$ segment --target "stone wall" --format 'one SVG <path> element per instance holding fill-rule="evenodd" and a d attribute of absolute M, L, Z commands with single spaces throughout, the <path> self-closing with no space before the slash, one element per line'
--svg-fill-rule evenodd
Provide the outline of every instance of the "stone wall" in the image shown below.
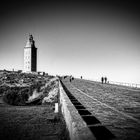
<path fill-rule="evenodd" d="M 89 129 L 86 124 L 81 117 L 76 109 L 71 102 L 69 98 L 65 92 L 62 86 L 61 82 L 59 82 L 60 99 L 60 102 L 61 110 L 65 120 L 67 128 L 69 132 L 69 134 L 70 140 L 95 140 L 95 138 L 92 133 Z"/>

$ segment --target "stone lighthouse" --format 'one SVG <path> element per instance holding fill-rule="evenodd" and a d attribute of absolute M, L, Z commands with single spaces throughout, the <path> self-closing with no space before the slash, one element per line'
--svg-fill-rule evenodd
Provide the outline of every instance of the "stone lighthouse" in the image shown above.
<path fill-rule="evenodd" d="M 35 41 L 33 40 L 33 36 L 31 35 L 29 35 L 29 37 L 27 41 L 26 46 L 24 48 L 24 72 L 36 72 L 37 70 L 37 48 L 35 46 Z"/>

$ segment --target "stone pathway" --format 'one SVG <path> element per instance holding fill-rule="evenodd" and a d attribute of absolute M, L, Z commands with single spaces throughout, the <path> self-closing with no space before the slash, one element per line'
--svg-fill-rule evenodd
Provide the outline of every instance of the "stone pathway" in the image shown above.
<path fill-rule="evenodd" d="M 132 95 L 126 92 L 126 94 L 122 93 L 121 95 L 122 90 L 118 88 L 118 91 L 117 89 L 113 89 L 113 87 L 102 87 L 102 85 L 96 83 L 92 83 L 90 84 L 84 81 L 76 79 L 70 83 L 68 80 L 63 80 L 64 85 L 65 85 L 75 99 L 75 101 L 77 100 L 84 108 L 79 111 L 80 115 L 82 113 L 86 116 L 91 115 L 88 113 L 91 113 L 94 118 L 92 116 L 90 119 L 85 117 L 88 121 L 88 125 L 89 125 L 93 126 L 98 124 L 93 124 L 94 121 L 101 122 L 101 125 L 104 126 L 109 130 L 115 135 L 115 139 L 121 139 L 139 140 L 140 136 L 140 110 L 139 105 L 138 98 L 133 98 L 139 95 L 139 91 L 135 91 L 138 92 L 138 93 L 134 93 L 134 95 Z M 125 110 L 126 105 L 129 109 L 130 107 L 129 112 Z M 98 130 L 101 135 L 102 133 L 102 129 Z M 94 128 L 94 132 L 96 136 L 96 132 Z M 107 93 L 108 91 L 108 94 L 104 94 Z M 123 91 L 125 91 L 124 88 Z"/>

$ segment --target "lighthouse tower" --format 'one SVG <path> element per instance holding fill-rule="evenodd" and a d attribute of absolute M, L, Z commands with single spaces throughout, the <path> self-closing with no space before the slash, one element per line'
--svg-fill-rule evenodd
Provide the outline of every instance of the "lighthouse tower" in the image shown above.
<path fill-rule="evenodd" d="M 35 46 L 35 41 L 33 40 L 33 36 L 31 35 L 29 35 L 29 37 L 27 41 L 26 46 L 24 48 L 24 72 L 36 72 L 37 70 L 37 48 Z"/>

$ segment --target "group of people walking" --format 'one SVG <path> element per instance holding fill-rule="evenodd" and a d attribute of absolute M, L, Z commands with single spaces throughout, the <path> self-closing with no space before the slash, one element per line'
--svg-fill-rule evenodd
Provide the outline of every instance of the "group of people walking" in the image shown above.
<path fill-rule="evenodd" d="M 75 79 L 74 78 L 73 76 L 70 76 L 70 82 Z"/>
<path fill-rule="evenodd" d="M 107 77 L 101 77 L 101 81 L 103 85 L 104 82 L 106 85 L 107 81 Z"/>
<path fill-rule="evenodd" d="M 108 82 L 107 77 L 101 77 L 101 83 L 104 84 L 109 83 L 109 80 Z M 71 83 L 74 79 L 74 78 L 71 74 L 71 76 L 69 76 L 69 80 Z M 66 77 L 68 76 L 64 76 L 64 80 Z M 80 78 L 83 79 L 82 75 Z"/>

